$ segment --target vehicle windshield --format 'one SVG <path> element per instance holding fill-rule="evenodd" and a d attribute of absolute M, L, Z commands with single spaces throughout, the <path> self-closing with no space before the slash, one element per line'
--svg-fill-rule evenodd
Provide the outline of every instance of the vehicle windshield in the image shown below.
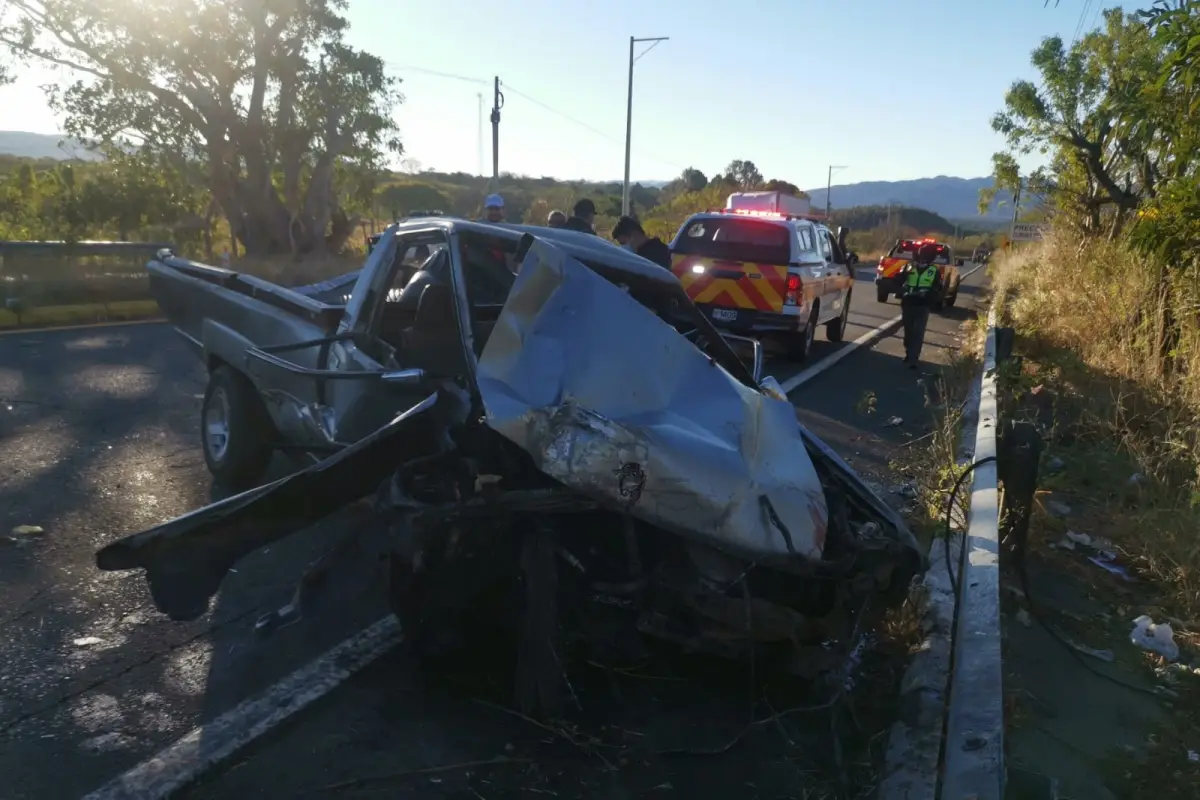
<path fill-rule="evenodd" d="M 791 259 L 792 230 L 787 226 L 774 221 L 731 217 L 709 217 L 688 221 L 677 237 L 672 250 L 675 254 L 700 256 L 723 260 L 746 261 L 779 265 L 787 265 Z"/>

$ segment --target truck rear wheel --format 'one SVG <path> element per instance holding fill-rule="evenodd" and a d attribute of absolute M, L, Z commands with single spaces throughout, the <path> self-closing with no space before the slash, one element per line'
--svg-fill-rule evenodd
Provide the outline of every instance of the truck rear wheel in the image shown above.
<path fill-rule="evenodd" d="M 839 343 L 843 341 L 845 332 L 848 322 L 848 316 L 851 299 L 851 294 L 848 292 L 844 301 L 842 312 L 838 318 L 826 324 L 826 336 L 828 340 L 833 343 Z"/>
<path fill-rule="evenodd" d="M 878 302 L 883 303 L 888 303 L 889 293 L 886 289 L 881 287 L 877 287 L 877 298 Z"/>
<path fill-rule="evenodd" d="M 810 311 L 805 328 L 801 331 L 787 334 L 786 345 L 788 359 L 795 362 L 803 362 L 807 357 L 815 340 L 818 312 L 818 307 L 815 303 Z"/>
<path fill-rule="evenodd" d="M 203 452 L 207 467 L 217 483 L 232 490 L 241 491 L 255 486 L 265 473 L 273 454 L 271 440 L 274 427 L 256 389 L 246 377 L 227 365 L 220 365 L 210 373 L 201 411 L 201 433 Z"/>

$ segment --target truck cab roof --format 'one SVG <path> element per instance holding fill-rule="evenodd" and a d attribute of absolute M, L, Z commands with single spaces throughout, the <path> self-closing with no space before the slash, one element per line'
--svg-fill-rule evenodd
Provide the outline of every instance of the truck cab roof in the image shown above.
<path fill-rule="evenodd" d="M 612 279 L 620 276 L 682 289 L 680 282 L 673 274 L 659 266 L 603 238 L 593 234 L 526 224 L 477 222 L 460 218 L 439 216 L 409 218 L 395 224 L 395 234 L 400 235 L 418 230 L 436 228 L 451 234 L 467 232 L 482 236 L 497 236 L 517 242 L 526 232 L 551 242 L 593 269 L 599 269 Z"/>

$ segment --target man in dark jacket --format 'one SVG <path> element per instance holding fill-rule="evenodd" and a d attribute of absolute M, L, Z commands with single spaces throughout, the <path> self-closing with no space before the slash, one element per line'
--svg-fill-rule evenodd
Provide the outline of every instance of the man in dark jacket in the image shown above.
<path fill-rule="evenodd" d="M 564 229 L 587 233 L 595 234 L 594 223 L 596 212 L 596 208 L 592 200 L 584 198 L 578 201 L 574 206 L 572 215 L 563 226 Z"/>
<path fill-rule="evenodd" d="M 623 247 L 650 261 L 670 270 L 671 266 L 671 254 L 666 244 L 656 237 L 648 237 L 639 222 L 630 216 L 621 216 L 613 229 L 611 235 L 614 240 Z"/>
<path fill-rule="evenodd" d="M 905 353 L 904 361 L 912 369 L 917 369 L 931 307 L 942 292 L 940 268 L 934 263 L 937 251 L 933 244 L 925 244 L 918 249 L 913 258 L 901 271 L 902 286 L 901 295 L 903 336 Z"/>

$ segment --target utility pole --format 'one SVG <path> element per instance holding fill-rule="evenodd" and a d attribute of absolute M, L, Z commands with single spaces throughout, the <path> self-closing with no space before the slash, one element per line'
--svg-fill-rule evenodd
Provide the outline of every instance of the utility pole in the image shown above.
<path fill-rule="evenodd" d="M 630 212 L 630 179 L 631 145 L 632 99 L 634 65 L 637 60 L 660 42 L 669 40 L 669 37 L 660 37 L 638 38 L 631 36 L 629 43 L 628 85 L 627 102 L 627 118 L 625 152 L 624 175 L 622 199 L 622 214 L 627 216 Z M 635 44 L 647 42 L 653 43 L 642 54 L 635 57 Z"/>
<path fill-rule="evenodd" d="M 478 136 L 477 140 L 478 148 L 478 162 L 477 173 L 480 178 L 484 173 L 484 141 L 483 110 L 484 106 L 482 93 L 477 93 L 478 105 Z"/>
<path fill-rule="evenodd" d="M 827 222 L 831 216 L 831 191 L 832 175 L 835 170 L 839 170 L 847 168 L 845 165 L 830 165 L 828 169 L 827 184 L 826 220 Z"/>
<path fill-rule="evenodd" d="M 497 75 L 494 79 L 494 101 L 491 113 L 493 152 L 493 171 L 492 178 L 493 182 L 492 191 L 499 187 L 499 174 L 498 161 L 500 112 L 504 102 L 504 97 L 500 90 L 501 81 Z"/>

